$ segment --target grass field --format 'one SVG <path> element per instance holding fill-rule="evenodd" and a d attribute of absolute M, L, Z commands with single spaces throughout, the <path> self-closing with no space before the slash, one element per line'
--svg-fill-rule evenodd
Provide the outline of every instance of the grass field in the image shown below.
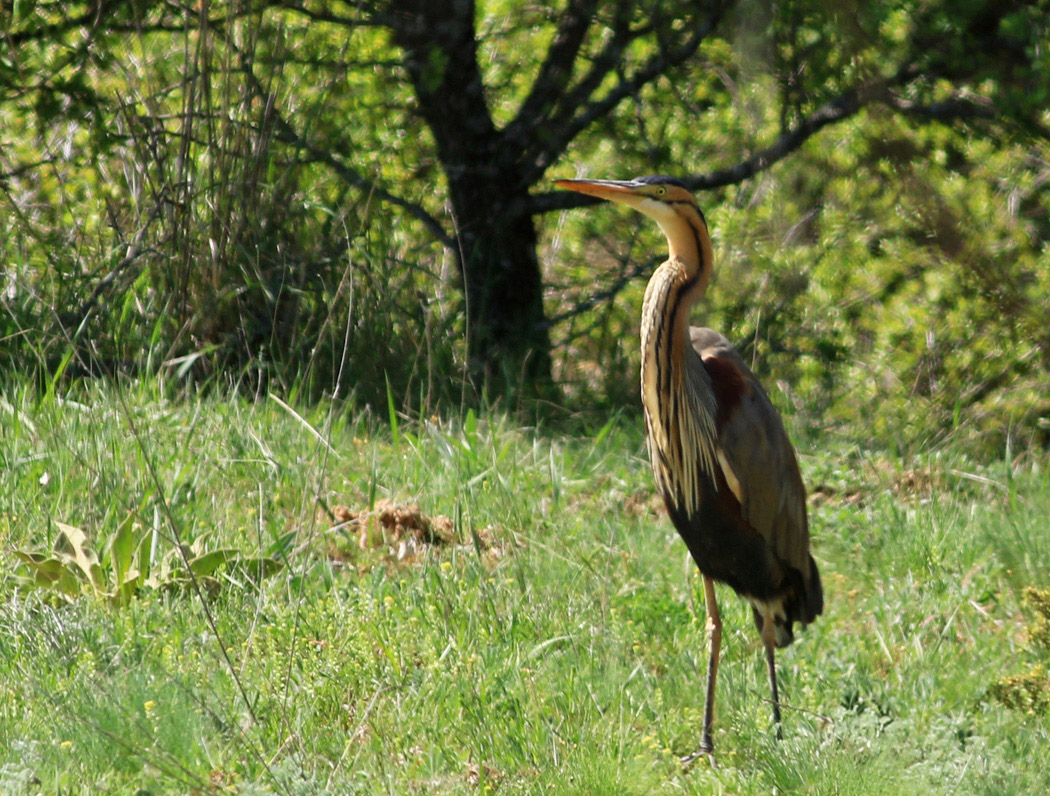
<path fill-rule="evenodd" d="M 671 526 L 655 502 L 638 421 L 627 416 L 576 434 L 524 427 L 496 417 L 406 423 L 322 407 L 299 414 L 275 400 L 205 399 L 171 403 L 148 384 L 123 392 L 108 387 L 67 402 L 9 388 L 0 401 L 0 531 L 4 577 L 0 605 L 0 794 L 128 793 L 433 794 L 1036 794 L 1050 792 L 1050 717 L 1007 707 L 988 695 L 994 684 L 1048 659 L 1026 630 L 1025 586 L 1050 587 L 1050 481 L 1032 457 L 980 465 L 945 450 L 914 462 L 825 441 L 798 441 L 809 491 L 814 550 L 825 583 L 826 613 L 778 657 L 785 711 L 784 741 L 774 741 L 760 648 L 747 608 L 727 590 L 719 592 L 726 627 L 715 732 L 719 768 L 699 762 L 684 772 L 676 759 L 698 745 L 706 648 L 699 580 Z M 160 559 L 175 541 L 282 560 L 283 569 L 260 580 L 249 567 L 219 566 L 197 592 L 172 563 L 168 577 L 120 600 L 114 561 L 129 532 Z M 98 584 L 74 599 L 20 585 L 30 570 L 15 553 L 47 552 L 61 531 L 56 522 L 82 528 L 99 555 Z M 379 514 L 386 501 L 419 506 Z M 346 522 L 374 505 L 373 521 Z"/>

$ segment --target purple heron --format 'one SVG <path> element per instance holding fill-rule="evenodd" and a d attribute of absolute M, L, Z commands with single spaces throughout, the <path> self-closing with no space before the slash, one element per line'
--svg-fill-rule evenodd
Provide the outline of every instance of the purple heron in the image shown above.
<path fill-rule="evenodd" d="M 781 420 L 760 383 L 725 337 L 709 328 L 690 327 L 690 309 L 706 290 L 713 268 L 712 244 L 705 219 L 693 194 L 678 179 L 654 175 L 626 181 L 570 179 L 554 181 L 558 187 L 626 205 L 654 218 L 666 236 L 670 257 L 654 271 L 646 289 L 641 316 L 641 393 L 649 455 L 655 480 L 670 517 L 703 576 L 710 658 L 700 749 L 684 761 L 705 753 L 713 760 L 712 724 L 722 625 L 715 595 L 714 582 L 725 583 L 749 602 L 765 651 L 778 739 L 781 719 L 774 650 L 793 643 L 793 623 L 809 624 L 823 610 L 823 593 L 818 569 L 810 554 L 805 492 L 796 457 Z"/>

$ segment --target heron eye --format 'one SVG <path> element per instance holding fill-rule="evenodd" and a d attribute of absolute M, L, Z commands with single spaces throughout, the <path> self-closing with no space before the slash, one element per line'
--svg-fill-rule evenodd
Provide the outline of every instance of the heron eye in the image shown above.
<path fill-rule="evenodd" d="M 656 191 L 656 195 L 661 197 L 665 195 L 666 193 L 666 187 L 662 186 L 659 186 Z"/>

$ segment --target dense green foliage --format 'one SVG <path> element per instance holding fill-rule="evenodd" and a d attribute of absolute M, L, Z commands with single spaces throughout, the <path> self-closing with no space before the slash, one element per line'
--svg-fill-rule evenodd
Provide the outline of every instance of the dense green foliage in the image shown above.
<path fill-rule="evenodd" d="M 571 3 L 595 10 L 557 101 L 526 124 L 544 59 L 568 11 L 489 0 L 476 10 L 477 64 L 494 130 L 520 132 L 528 149 L 572 122 L 570 99 L 583 95 L 579 116 L 613 97 L 529 175 L 558 401 L 575 409 L 636 405 L 637 321 L 645 275 L 664 250 L 657 230 L 612 208 L 559 211 L 544 185 L 550 175 L 628 176 L 652 171 L 698 176 L 718 255 L 718 276 L 697 317 L 737 341 L 782 408 L 790 408 L 813 433 L 833 429 L 915 452 L 961 431 L 986 455 L 1046 442 L 1050 420 L 1050 299 L 1047 102 L 1046 3 L 863 3 L 844 14 L 824 2 L 693 4 L 658 9 L 647 4 Z M 172 4 L 118 2 L 93 22 L 92 3 L 12 5 L 0 96 L 0 259 L 0 368 L 34 372 L 42 386 L 91 374 L 163 372 L 174 383 L 237 385 L 254 394 L 336 395 L 384 408 L 389 384 L 401 407 L 423 416 L 436 408 L 478 401 L 456 231 L 467 223 L 450 203 L 449 165 L 425 118 L 398 38 L 398 3 L 205 5 L 187 19 Z M 783 160 L 746 178 L 717 178 L 860 90 L 868 91 L 860 108 L 801 141 Z M 627 92 L 625 85 L 708 20 L 715 21 L 692 55 Z M 610 71 L 593 73 L 615 31 L 630 37 Z M 434 49 L 431 82 L 439 84 L 445 56 Z"/>
<path fill-rule="evenodd" d="M 761 652 L 746 604 L 719 590 L 725 628 L 715 736 L 721 768 L 676 763 L 698 743 L 706 646 L 700 581 L 668 519 L 655 509 L 639 424 L 615 419 L 588 435 L 552 436 L 496 418 L 392 424 L 321 402 L 300 416 L 272 400 L 213 399 L 167 402 L 158 384 L 125 391 L 92 388 L 62 402 L 9 386 L 0 401 L 0 546 L 5 552 L 0 594 L 0 782 L 2 794 L 114 793 L 360 794 L 770 794 L 1033 794 L 1050 789 L 1050 716 L 1003 705 L 995 690 L 1045 660 L 1024 587 L 1046 585 L 1050 491 L 1044 463 L 1031 458 L 982 466 L 950 451 L 914 459 L 803 446 L 800 459 L 810 490 L 815 553 L 825 579 L 827 611 L 779 656 L 785 710 L 784 741 L 774 741 Z M 161 535 L 161 552 L 200 540 L 250 556 L 283 551 L 284 569 L 254 586 L 233 573 L 205 592 L 144 587 L 123 603 L 87 594 L 65 605 L 19 587 L 13 550 L 50 548 L 63 522 L 83 527 L 100 558 L 128 512 Z M 451 518 L 451 543 L 425 545 L 407 558 L 361 547 L 357 528 L 334 523 L 338 503 L 361 510 L 384 499 L 418 503 L 423 513 Z"/>

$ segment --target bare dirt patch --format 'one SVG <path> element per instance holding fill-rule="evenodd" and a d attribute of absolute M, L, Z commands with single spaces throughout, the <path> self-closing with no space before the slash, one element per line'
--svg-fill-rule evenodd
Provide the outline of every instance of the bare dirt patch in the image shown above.
<path fill-rule="evenodd" d="M 504 555 L 504 547 L 497 542 L 495 530 L 491 526 L 479 529 L 472 529 L 458 534 L 453 520 L 443 515 L 426 515 L 417 504 L 397 503 L 385 498 L 376 502 L 372 508 L 353 509 L 344 505 L 334 505 L 327 520 L 331 523 L 327 535 L 327 554 L 334 559 L 353 563 L 363 572 L 378 563 L 410 564 L 417 561 L 430 550 L 460 548 L 481 551 L 485 564 L 493 564 Z"/>

